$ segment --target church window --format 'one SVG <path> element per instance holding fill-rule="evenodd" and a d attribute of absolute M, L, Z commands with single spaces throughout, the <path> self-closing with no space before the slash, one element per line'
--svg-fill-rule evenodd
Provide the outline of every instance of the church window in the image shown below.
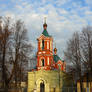
<path fill-rule="evenodd" d="M 45 64 L 44 59 L 42 59 L 42 66 L 46 65 Z"/>
<path fill-rule="evenodd" d="M 44 48 L 44 40 L 42 40 L 42 51 Z"/>

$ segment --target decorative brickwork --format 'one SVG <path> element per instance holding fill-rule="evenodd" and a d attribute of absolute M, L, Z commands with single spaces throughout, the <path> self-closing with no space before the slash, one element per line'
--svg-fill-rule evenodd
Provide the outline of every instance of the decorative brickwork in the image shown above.
<path fill-rule="evenodd" d="M 44 22 L 43 27 L 44 29 L 40 37 L 37 39 L 38 43 L 37 59 L 37 70 L 43 69 L 44 70 L 61 69 L 59 70 L 65 71 L 66 64 L 64 60 L 63 62 L 57 54 L 57 48 L 54 49 L 54 54 L 53 51 L 53 40 L 52 36 L 50 36 L 47 30 L 47 24 L 45 23 Z"/>

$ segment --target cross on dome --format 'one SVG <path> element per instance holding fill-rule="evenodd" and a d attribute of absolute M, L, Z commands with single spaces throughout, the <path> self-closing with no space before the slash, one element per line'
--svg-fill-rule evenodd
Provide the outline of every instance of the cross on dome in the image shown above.
<path fill-rule="evenodd" d="M 45 31 L 47 29 L 46 18 L 45 16 L 44 18 L 44 22 L 43 27 Z"/>

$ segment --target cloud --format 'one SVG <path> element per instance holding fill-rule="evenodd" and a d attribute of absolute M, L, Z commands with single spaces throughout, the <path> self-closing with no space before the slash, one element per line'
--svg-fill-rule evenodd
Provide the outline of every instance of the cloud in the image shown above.
<path fill-rule="evenodd" d="M 64 49 L 65 49 L 67 40 L 68 40 L 75 31 L 79 31 L 84 27 L 88 25 L 88 23 L 91 23 L 92 19 L 92 12 L 89 8 L 88 6 L 82 6 L 80 2 L 78 3 L 77 3 L 72 0 L 40 0 L 33 0 L 33 2 L 29 0 L 20 0 L 18 1 L 12 0 L 12 3 L 14 3 L 13 7 L 11 4 L 11 7 L 13 8 L 3 11 L 3 8 L 0 8 L 1 14 L 4 16 L 10 16 L 15 19 L 22 19 L 25 23 L 26 26 L 28 30 L 28 35 L 33 44 L 37 51 L 37 43 L 36 39 L 39 37 L 43 30 L 43 22 L 44 16 L 48 16 L 47 17 L 48 30 L 49 34 L 53 36 L 54 40 L 55 41 L 57 42 L 57 46 L 59 50 L 58 50 L 60 54 Z M 69 9 L 68 9 L 64 7 L 60 7 L 62 5 L 63 5 L 66 4 Z M 71 5 L 68 5 L 69 2 L 71 2 Z M 90 2 L 88 1 L 86 0 L 86 2 Z M 57 7 L 58 5 L 59 7 Z"/>
<path fill-rule="evenodd" d="M 85 0 L 86 3 L 90 6 L 92 6 L 92 0 Z"/>
<path fill-rule="evenodd" d="M 55 4 L 58 6 L 64 5 L 65 4 L 71 1 L 72 0 L 56 0 Z"/>

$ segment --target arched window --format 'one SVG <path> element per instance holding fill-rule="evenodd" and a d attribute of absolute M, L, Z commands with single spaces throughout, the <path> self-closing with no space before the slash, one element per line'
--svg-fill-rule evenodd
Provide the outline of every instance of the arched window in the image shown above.
<path fill-rule="evenodd" d="M 43 58 L 42 60 L 42 66 L 46 65 L 45 64 L 45 62 Z"/>
<path fill-rule="evenodd" d="M 40 92 L 45 92 L 45 87 L 44 83 L 40 83 Z"/>
<path fill-rule="evenodd" d="M 42 40 L 42 51 L 44 48 L 44 40 Z"/>

